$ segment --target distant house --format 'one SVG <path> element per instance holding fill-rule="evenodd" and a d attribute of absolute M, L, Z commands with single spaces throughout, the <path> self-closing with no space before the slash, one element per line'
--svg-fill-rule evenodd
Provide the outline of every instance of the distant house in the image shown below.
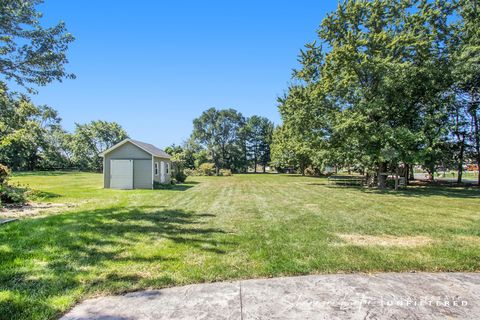
<path fill-rule="evenodd" d="M 153 189 L 155 182 L 165 184 L 170 183 L 171 177 L 171 156 L 164 151 L 150 144 L 135 140 L 130 139 L 126 139 L 121 142 L 106 150 L 100 154 L 103 158 L 103 167 L 104 187 L 115 189 Z"/>

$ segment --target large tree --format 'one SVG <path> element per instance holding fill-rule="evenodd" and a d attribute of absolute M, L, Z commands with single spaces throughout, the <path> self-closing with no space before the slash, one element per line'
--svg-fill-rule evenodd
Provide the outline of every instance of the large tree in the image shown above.
<path fill-rule="evenodd" d="M 448 45 L 453 31 L 447 22 L 453 8 L 447 1 L 438 1 L 434 4 L 424 1 L 373 1 L 359 0 L 339 2 L 337 10 L 326 17 L 322 23 L 318 33 L 321 44 L 326 50 L 315 44 L 308 44 L 306 50 L 300 53 L 301 69 L 295 72 L 294 76 L 301 81 L 299 86 L 291 88 L 280 106 L 284 128 L 295 141 L 304 142 L 311 151 L 312 162 L 349 165 L 354 164 L 377 172 L 379 187 L 385 187 L 386 178 L 400 163 L 427 162 L 435 163 L 438 158 L 432 157 L 440 148 L 448 118 L 447 105 L 451 98 L 446 93 L 451 83 Z"/>
<path fill-rule="evenodd" d="M 272 137 L 274 126 L 274 124 L 267 118 L 254 115 L 247 119 L 245 126 L 247 141 L 247 151 L 249 159 L 253 165 L 255 174 L 257 171 L 257 165 L 263 166 L 263 172 L 265 172 L 265 167 L 270 161 L 270 145 L 272 141 Z"/>
<path fill-rule="evenodd" d="M 91 121 L 90 123 L 84 124 L 76 124 L 76 129 L 72 141 L 72 146 L 75 165 L 84 170 L 95 171 L 102 171 L 102 158 L 98 155 L 102 152 L 125 139 L 129 137 L 126 132 L 117 122 L 97 121 Z"/>
<path fill-rule="evenodd" d="M 271 159 L 272 165 L 276 167 L 278 171 L 287 168 L 298 168 L 302 175 L 304 175 L 306 167 L 312 163 L 311 157 L 313 153 L 309 143 L 305 140 L 301 140 L 297 134 L 291 130 L 290 126 L 281 125 L 274 129 L 272 138 L 271 153 Z"/>
<path fill-rule="evenodd" d="M 191 137 L 198 143 L 206 148 L 215 166 L 218 175 L 220 168 L 230 169 L 234 171 L 239 171 L 244 169 L 246 160 L 245 132 L 244 131 L 245 119 L 242 114 L 233 109 L 218 110 L 214 108 L 210 108 L 202 113 L 202 115 L 194 120 L 194 129 Z"/>
<path fill-rule="evenodd" d="M 457 38 L 460 41 L 454 56 L 455 66 L 455 88 L 459 102 L 463 107 L 463 113 L 469 117 L 470 129 L 468 132 L 468 141 L 473 147 L 473 156 L 480 167 L 480 3 L 475 0 L 463 0 L 459 2 L 459 12 L 461 19 L 457 29 Z M 480 173 L 477 181 L 480 186 Z"/>
<path fill-rule="evenodd" d="M 33 85 L 45 85 L 55 80 L 60 81 L 64 78 L 73 78 L 74 75 L 66 72 L 65 65 L 68 61 L 66 55 L 69 45 L 74 39 L 72 35 L 67 32 L 64 21 L 50 27 L 44 27 L 41 22 L 42 15 L 35 7 L 43 1 L 39 0 L 0 0 L 0 69 L 1 81 L 13 81 L 19 85 L 25 87 L 31 91 Z"/>
<path fill-rule="evenodd" d="M 59 168 L 63 168 L 65 164 L 64 154 L 59 151 L 59 145 L 57 139 L 63 139 L 64 132 L 61 128 L 60 121 L 57 111 L 47 106 L 36 106 L 24 95 L 17 96 L 8 93 L 4 84 L 0 84 L 0 163 L 3 163 L 15 170 L 29 170 Z"/>

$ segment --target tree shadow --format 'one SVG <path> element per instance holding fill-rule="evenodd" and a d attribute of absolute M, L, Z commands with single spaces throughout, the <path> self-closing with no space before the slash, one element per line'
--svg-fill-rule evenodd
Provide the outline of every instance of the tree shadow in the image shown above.
<path fill-rule="evenodd" d="M 375 188 L 369 188 L 364 186 L 354 185 L 328 184 L 329 183 L 310 183 L 307 185 L 318 186 L 322 186 L 331 189 L 346 188 L 344 189 L 358 190 L 364 193 L 380 195 L 391 195 L 407 197 L 424 197 L 435 196 L 453 198 L 476 198 L 480 199 L 480 189 L 471 186 L 463 187 L 453 187 L 442 185 L 412 186 L 408 186 L 397 190 L 389 189 L 382 190 Z"/>
<path fill-rule="evenodd" d="M 188 185 L 197 185 L 201 183 L 202 182 L 189 180 L 187 179 L 186 181 L 181 184 Z"/>
<path fill-rule="evenodd" d="M 39 190 L 32 189 L 29 193 L 29 198 L 33 200 L 46 200 L 55 198 L 62 197 L 62 195 L 55 193 Z"/>
<path fill-rule="evenodd" d="M 311 177 L 309 176 L 303 175 L 296 173 L 279 173 L 276 175 L 279 175 L 283 177 L 298 178 L 302 178 Z"/>
<path fill-rule="evenodd" d="M 296 173 L 274 173 L 271 175 L 279 175 L 283 177 L 296 178 L 312 179 L 316 179 L 327 180 L 329 176 L 330 175 L 303 175 Z"/>
<path fill-rule="evenodd" d="M 77 171 L 71 170 L 73 171 L 17 171 L 13 172 L 13 176 L 17 177 L 28 176 L 54 176 L 69 175 L 77 173 L 82 173 L 81 171 Z"/>
<path fill-rule="evenodd" d="M 420 187 L 416 186 L 412 186 L 404 188 L 397 190 L 390 189 L 382 190 L 376 189 L 360 188 L 360 190 L 366 193 L 369 193 L 381 195 L 394 195 L 408 197 L 426 197 L 435 196 L 453 198 L 475 198 L 480 199 L 480 189 L 473 188 L 438 186 L 424 186 Z"/>
<path fill-rule="evenodd" d="M 186 182 L 177 184 L 158 184 L 155 188 L 155 190 L 160 190 L 179 191 L 185 191 L 195 186 L 201 182 L 193 181 L 188 181 L 190 182 Z"/>
<path fill-rule="evenodd" d="M 361 190 L 365 188 L 365 187 L 359 185 L 351 184 L 329 184 L 327 183 L 323 184 L 318 183 L 309 185 L 320 185 L 329 188 L 336 189 L 341 188 L 354 189 Z"/>
<path fill-rule="evenodd" d="M 215 216 L 208 213 L 197 214 L 180 210 L 159 210 L 158 207 L 141 206 L 130 208 L 113 207 L 75 212 L 24 220 L 17 224 L 0 229 L 0 292 L 6 292 L 4 298 L 0 300 L 0 314 L 9 319 L 31 318 L 33 313 L 45 315 L 47 319 L 58 315 L 63 310 L 57 310 L 55 305 L 47 301 L 80 291 L 88 294 L 98 292 L 119 293 L 138 289 L 149 285 L 157 287 L 171 285 L 177 282 L 170 275 L 174 274 L 179 265 L 184 267 L 188 262 L 181 252 L 199 255 L 222 255 L 234 249 L 236 245 L 224 230 L 211 227 L 209 221 Z M 152 266 L 161 271 L 150 273 Z"/>

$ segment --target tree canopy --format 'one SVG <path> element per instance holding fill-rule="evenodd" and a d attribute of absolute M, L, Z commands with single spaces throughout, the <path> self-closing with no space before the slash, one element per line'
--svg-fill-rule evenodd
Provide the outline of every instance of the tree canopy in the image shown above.
<path fill-rule="evenodd" d="M 32 85 L 42 86 L 56 80 L 60 81 L 65 78 L 74 78 L 73 74 L 66 72 L 65 67 L 68 61 L 66 55 L 69 45 L 75 38 L 67 31 L 64 21 L 50 27 L 44 27 L 41 22 L 42 15 L 35 7 L 43 1 L 39 0 L 26 1 L 22 0 L 0 0 L 0 74 L 4 81 L 11 81 L 32 91 Z"/>
<path fill-rule="evenodd" d="M 75 168 L 90 171 L 99 171 L 102 167 L 102 162 L 99 153 L 128 137 L 126 131 L 118 124 L 114 122 L 98 121 L 93 121 L 87 124 L 77 124 L 74 133 L 69 133 L 62 128 L 61 121 L 57 111 L 47 106 L 36 106 L 26 96 L 9 94 L 6 89 L 5 85 L 0 85 L 0 162 L 15 170 L 45 170 Z"/>
<path fill-rule="evenodd" d="M 380 1 L 355 0 L 339 2 L 337 10 L 329 14 L 322 22 L 318 31 L 318 40 L 308 44 L 299 54 L 300 69 L 294 71 L 293 76 L 298 83 L 290 87 L 286 95 L 278 101 L 283 123 L 276 133 L 274 162 L 284 161 L 287 155 L 293 159 L 287 160 L 302 167 L 310 165 L 320 168 L 325 165 L 355 167 L 377 175 L 379 187 L 385 187 L 386 175 L 395 171 L 399 165 L 421 164 L 433 175 L 436 167 L 452 153 L 452 119 L 462 120 L 454 115 L 458 97 L 453 88 L 462 86 L 455 74 L 470 74 L 463 80 L 475 79 L 475 71 L 478 66 L 478 55 L 472 54 L 478 51 L 478 16 L 474 1 L 462 1 L 457 4 L 450 1 Z M 464 18 L 459 21 L 451 18 L 458 13 Z M 478 133 L 467 130 L 468 135 L 478 138 Z"/>
<path fill-rule="evenodd" d="M 272 142 L 272 137 L 274 128 L 274 124 L 267 118 L 255 115 L 249 118 L 248 118 L 245 124 L 246 139 L 247 157 L 252 163 L 255 172 L 257 172 L 257 165 L 263 166 L 263 170 L 265 173 L 265 167 L 270 163 L 271 157 L 270 145 Z"/>
<path fill-rule="evenodd" d="M 266 118 L 255 115 L 246 119 L 240 112 L 233 109 L 221 109 L 209 108 L 193 121 L 194 128 L 190 140 L 184 144 L 183 153 L 183 157 L 191 164 L 193 159 L 193 167 L 187 164 L 186 167 L 191 168 L 198 168 L 202 163 L 209 162 L 213 162 L 217 175 L 221 169 L 226 169 L 236 172 L 246 172 L 250 166 L 255 173 L 257 165 L 261 165 L 264 169 L 270 162 L 270 148 L 274 128 L 274 124 Z"/>
<path fill-rule="evenodd" d="M 246 155 L 245 144 L 245 130 L 244 132 L 245 119 L 242 114 L 233 109 L 218 110 L 213 107 L 203 112 L 201 116 L 193 121 L 194 129 L 193 128 L 192 138 L 205 148 L 216 168 L 217 174 L 221 168 L 226 168 L 238 171 L 245 166 Z"/>

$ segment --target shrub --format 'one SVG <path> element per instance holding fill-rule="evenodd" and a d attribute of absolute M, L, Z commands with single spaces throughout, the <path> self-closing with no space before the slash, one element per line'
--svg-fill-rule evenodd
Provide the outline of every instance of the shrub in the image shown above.
<path fill-rule="evenodd" d="M 174 179 L 178 182 L 181 183 L 185 182 L 185 181 L 187 177 L 187 176 L 184 172 L 183 170 L 180 170 L 176 171 L 174 175 Z"/>
<path fill-rule="evenodd" d="M 27 189 L 19 186 L 15 186 L 4 184 L 0 184 L 0 203 L 17 204 L 21 204 L 26 202 L 27 198 Z"/>
<path fill-rule="evenodd" d="M 314 168 L 310 166 L 306 168 L 305 167 L 304 173 L 305 175 L 312 176 L 319 176 L 320 174 L 319 170 L 316 168 Z"/>
<path fill-rule="evenodd" d="M 232 176 L 232 171 L 229 169 L 220 169 L 219 174 L 219 176 Z"/>
<path fill-rule="evenodd" d="M 170 184 L 163 184 L 157 181 L 154 181 L 153 187 L 155 190 L 160 189 L 158 190 L 168 189 L 172 189 L 173 187 L 174 181 L 173 178 Z"/>
<path fill-rule="evenodd" d="M 212 163 L 204 163 L 200 165 L 197 171 L 199 175 L 210 176 L 216 175 L 215 174 L 215 165 Z"/>
<path fill-rule="evenodd" d="M 184 169 L 183 162 L 179 161 L 173 161 L 172 164 L 172 177 L 176 182 L 181 183 L 185 182 L 185 181 L 187 177 L 184 172 Z"/>
<path fill-rule="evenodd" d="M 188 169 L 184 169 L 183 171 L 186 176 L 194 176 L 198 175 L 196 170 L 187 168 Z"/>
<path fill-rule="evenodd" d="M 2 184 L 6 183 L 11 173 L 10 169 L 6 166 L 2 164 L 0 164 L 0 184 Z"/>

